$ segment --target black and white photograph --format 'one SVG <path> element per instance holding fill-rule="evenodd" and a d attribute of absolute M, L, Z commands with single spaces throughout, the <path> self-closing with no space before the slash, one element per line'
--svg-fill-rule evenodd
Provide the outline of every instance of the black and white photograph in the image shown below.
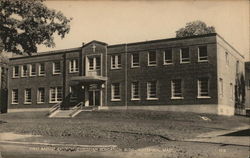
<path fill-rule="evenodd" d="M 186 158 L 250 158 L 250 0 L 244 0 L 139 0 L 0 0 L 0 158 Z"/>

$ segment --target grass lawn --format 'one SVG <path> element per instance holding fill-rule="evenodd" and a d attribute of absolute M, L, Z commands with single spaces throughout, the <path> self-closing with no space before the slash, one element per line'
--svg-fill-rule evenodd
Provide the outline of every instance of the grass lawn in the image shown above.
<path fill-rule="evenodd" d="M 164 141 L 177 139 L 179 140 L 188 138 L 192 138 L 202 133 L 217 130 L 229 129 L 240 126 L 249 124 L 249 118 L 237 116 L 231 116 L 231 117 L 208 114 L 185 113 L 179 112 L 168 112 L 146 111 L 140 111 L 134 110 L 132 111 L 103 111 L 83 112 L 74 118 L 49 118 L 46 116 L 46 112 L 25 112 L 2 114 L 0 116 L 0 132 L 11 132 L 37 135 L 41 135 L 47 138 L 54 138 L 67 141 L 68 140 L 74 143 L 89 144 L 116 144 L 121 147 L 130 147 L 134 148 L 157 144 Z M 211 121 L 206 121 L 200 118 L 200 116 L 205 116 L 211 119 Z"/>

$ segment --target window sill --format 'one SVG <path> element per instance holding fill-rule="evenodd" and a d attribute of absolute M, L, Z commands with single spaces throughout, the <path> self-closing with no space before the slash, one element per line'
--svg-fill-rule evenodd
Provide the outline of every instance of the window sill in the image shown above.
<path fill-rule="evenodd" d="M 79 71 L 70 71 L 69 73 L 73 74 L 74 73 L 79 73 Z"/>
<path fill-rule="evenodd" d="M 173 63 L 165 63 L 162 65 L 173 65 Z"/>
<path fill-rule="evenodd" d="M 138 98 L 132 98 L 131 101 L 140 101 L 140 99 Z"/>
<path fill-rule="evenodd" d="M 17 76 L 16 77 L 12 77 L 12 79 L 17 79 L 21 77 Z"/>
<path fill-rule="evenodd" d="M 62 73 L 53 73 L 53 75 L 60 75 Z"/>
<path fill-rule="evenodd" d="M 189 62 L 180 62 L 180 64 L 187 64 L 191 62 Z"/>
<path fill-rule="evenodd" d="M 26 102 L 23 104 L 28 105 L 33 104 L 30 102 Z"/>
<path fill-rule="evenodd" d="M 132 70 L 134 68 L 139 68 L 141 66 L 131 66 Z"/>
<path fill-rule="evenodd" d="M 27 78 L 29 76 L 21 76 L 21 78 Z"/>
<path fill-rule="evenodd" d="M 121 70 L 123 68 L 111 68 L 111 70 Z"/>
<path fill-rule="evenodd" d="M 198 61 L 200 63 L 204 63 L 209 61 L 207 60 L 203 60 L 205 61 L 199 60 Z"/>
<path fill-rule="evenodd" d="M 44 104 L 46 102 L 37 102 L 37 104 Z"/>
<path fill-rule="evenodd" d="M 151 67 L 156 67 L 157 65 L 158 64 L 154 64 L 150 65 L 147 66 Z"/>
<path fill-rule="evenodd" d="M 31 75 L 28 77 L 35 77 L 37 75 Z"/>
<path fill-rule="evenodd" d="M 159 100 L 159 98 L 148 98 L 145 100 Z"/>
<path fill-rule="evenodd" d="M 184 97 L 171 97 L 172 100 L 184 99 Z"/>
<path fill-rule="evenodd" d="M 10 103 L 13 105 L 18 105 L 18 103 Z"/>
<path fill-rule="evenodd" d="M 44 74 L 40 74 L 37 76 L 43 77 L 46 75 Z"/>
<path fill-rule="evenodd" d="M 58 103 L 62 101 L 60 101 L 49 101 L 49 103 Z"/>
<path fill-rule="evenodd" d="M 197 96 L 198 99 L 208 99 L 212 97 L 209 96 Z"/>
<path fill-rule="evenodd" d="M 121 99 L 111 99 L 111 101 L 116 102 L 121 101 Z"/>

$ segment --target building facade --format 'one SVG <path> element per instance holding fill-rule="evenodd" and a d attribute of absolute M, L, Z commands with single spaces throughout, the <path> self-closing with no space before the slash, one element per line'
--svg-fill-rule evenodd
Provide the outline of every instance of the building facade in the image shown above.
<path fill-rule="evenodd" d="M 244 57 L 220 36 L 216 33 L 211 34 L 182 38 L 175 38 L 133 43 L 112 45 L 97 41 L 93 41 L 77 48 L 40 53 L 32 56 L 28 56 L 14 57 L 10 59 L 9 88 L 9 108 L 34 108 L 49 107 L 59 102 L 64 101 L 64 106 L 73 106 L 80 102 L 84 102 L 84 106 L 97 106 L 101 109 L 145 109 L 166 110 L 187 111 L 207 113 L 213 113 L 225 115 L 233 115 L 235 111 L 234 90 L 236 77 L 238 73 L 244 73 Z"/>
<path fill-rule="evenodd" d="M 245 73 L 246 87 L 246 101 L 244 102 L 246 102 L 245 106 L 246 104 L 246 109 L 248 109 L 249 113 L 248 115 L 250 116 L 250 61 L 248 62 L 246 62 L 245 65 Z"/>

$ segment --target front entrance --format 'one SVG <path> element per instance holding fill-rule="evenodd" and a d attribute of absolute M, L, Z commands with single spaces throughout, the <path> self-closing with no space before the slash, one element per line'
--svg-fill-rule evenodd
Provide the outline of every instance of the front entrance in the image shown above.
<path fill-rule="evenodd" d="M 101 101 L 100 96 L 100 90 L 93 90 L 89 91 L 89 106 L 100 106 L 100 99 Z"/>

